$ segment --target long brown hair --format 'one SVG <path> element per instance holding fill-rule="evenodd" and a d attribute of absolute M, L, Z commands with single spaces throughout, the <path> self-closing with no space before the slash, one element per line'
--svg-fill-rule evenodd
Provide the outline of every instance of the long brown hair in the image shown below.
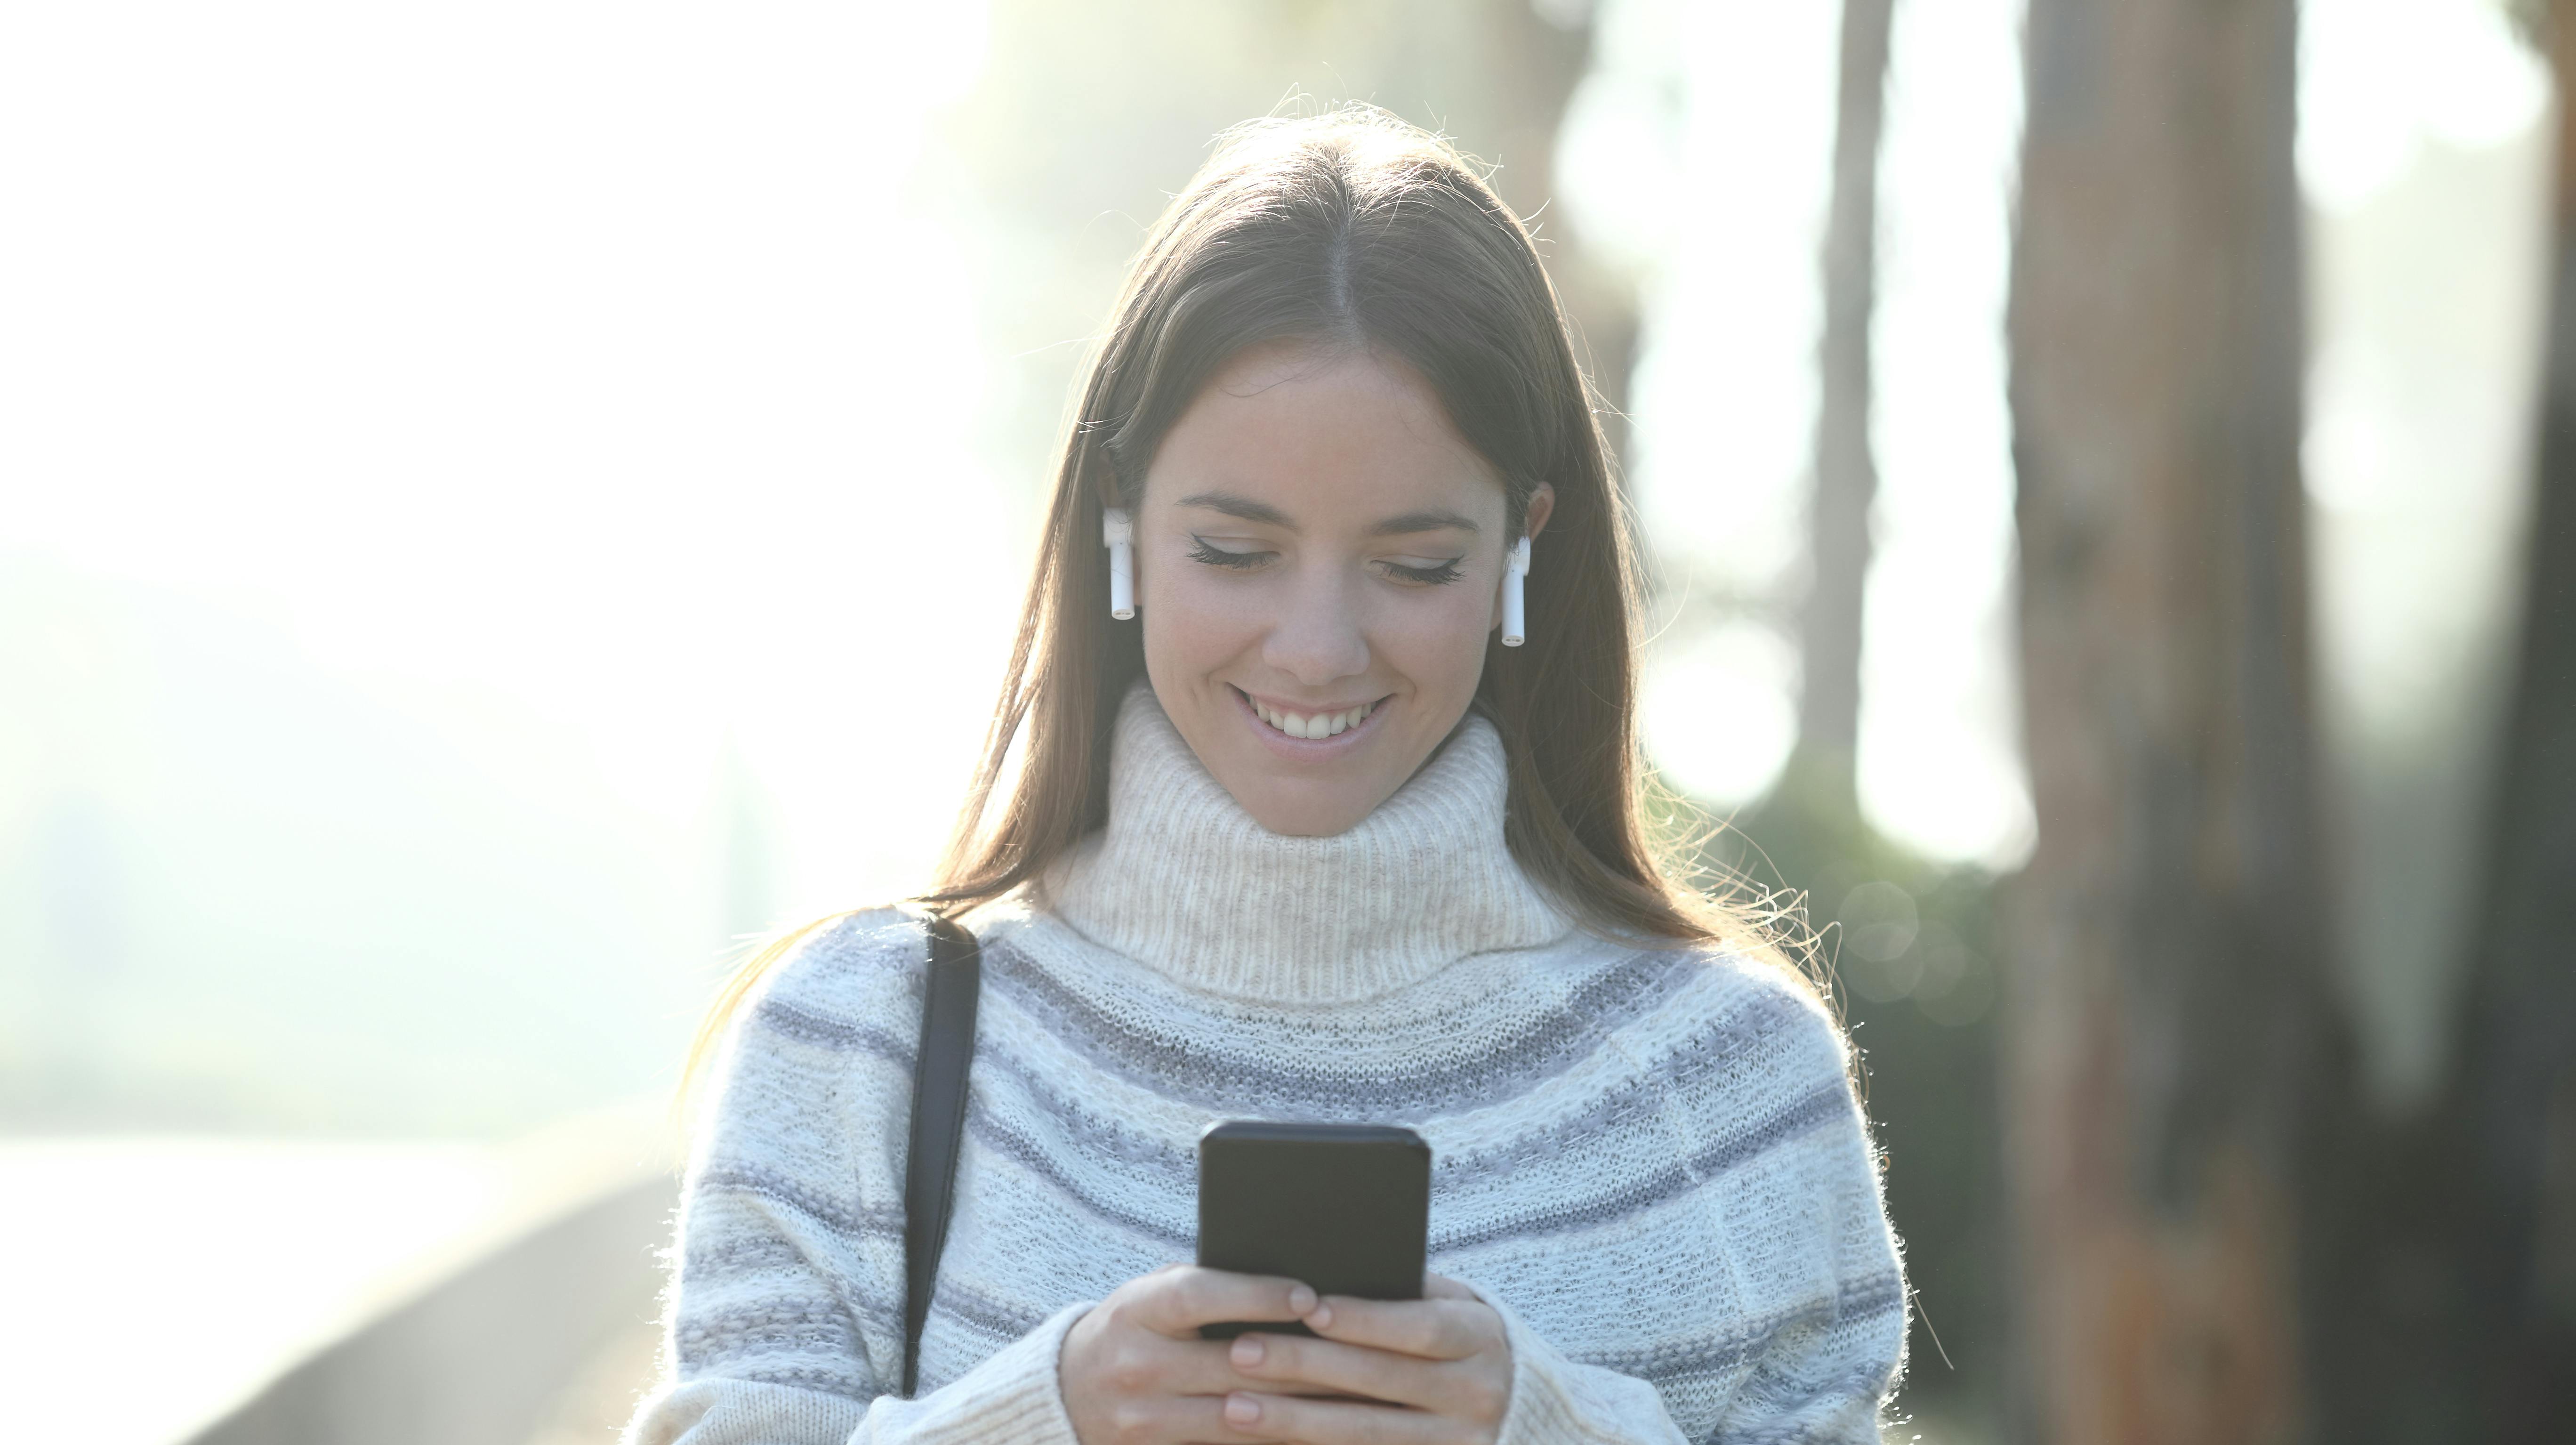
<path fill-rule="evenodd" d="M 1226 359 L 1257 343 L 1285 340 L 1381 349 L 1405 360 L 1439 395 L 1455 428 L 1502 479 L 1508 536 L 1521 535 L 1531 494 L 1544 481 L 1555 493 L 1543 548 L 1526 582 L 1527 645 L 1506 649 L 1493 639 L 1473 705 L 1496 725 L 1509 765 L 1505 841 L 1529 876 L 1593 930 L 1616 936 L 1722 942 L 1779 961 L 1765 918 L 1691 886 L 1678 864 L 1682 840 L 1656 835 L 1634 734 L 1637 590 L 1625 508 L 1561 306 L 1527 229 L 1452 146 L 1375 107 L 1350 106 L 1312 117 L 1259 119 L 1234 129 L 1157 224 L 1131 270 L 1066 436 L 1024 613 L 976 777 L 932 889 L 910 901 L 928 910 L 958 913 L 1027 885 L 1107 818 L 1110 731 L 1121 701 L 1144 667 L 1139 625 L 1111 620 L 1101 530 L 1103 506 L 1133 508 L 1161 438 Z M 764 971 L 828 918 L 774 941 L 735 972 L 701 1028 L 682 1090 Z"/>

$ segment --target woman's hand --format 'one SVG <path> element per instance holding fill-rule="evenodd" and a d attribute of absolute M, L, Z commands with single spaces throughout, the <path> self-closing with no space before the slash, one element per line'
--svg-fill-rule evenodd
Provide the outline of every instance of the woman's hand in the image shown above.
<path fill-rule="evenodd" d="M 1252 1383 L 1230 1364 L 1227 1341 L 1200 1339 L 1199 1325 L 1227 1321 L 1291 1322 L 1320 1312 L 1315 1291 L 1295 1281 L 1175 1265 L 1127 1282 L 1072 1326 L 1059 1353 L 1058 1372 L 1064 1402 L 1081 1445 L 1264 1445 L 1284 1439 L 1275 1431 L 1230 1429 L 1223 1414 L 1231 1393 Z"/>
<path fill-rule="evenodd" d="M 1432 1275 L 1422 1301 L 1372 1301 L 1333 1296 L 1302 1317 L 1319 1338 L 1247 1334 L 1233 1341 L 1227 1359 L 1234 1372 L 1260 1383 L 1260 1387 L 1234 1390 L 1223 1401 L 1222 1421 L 1233 1434 L 1199 1439 L 1242 1438 L 1330 1445 L 1493 1445 L 1509 1401 L 1514 1365 L 1500 1315 L 1459 1282 Z M 1313 1398 L 1313 1391 L 1366 1398 L 1359 1400 Z"/>

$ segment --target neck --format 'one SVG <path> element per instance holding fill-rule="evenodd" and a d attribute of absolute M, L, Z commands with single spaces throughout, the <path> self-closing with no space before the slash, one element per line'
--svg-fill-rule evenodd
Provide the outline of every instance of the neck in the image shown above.
<path fill-rule="evenodd" d="M 1472 713 L 1414 776 L 1351 830 L 1328 837 L 1281 836 L 1265 829 L 1207 772 L 1141 681 L 1124 701 L 1113 740 L 1108 824 L 1052 872 L 1041 890 L 1045 907 L 1095 942 L 1205 991 L 1277 1003 L 1344 1001 L 1369 997 L 1418 980 L 1471 953 L 1543 945 L 1564 936 L 1570 925 L 1525 876 L 1503 842 L 1507 764 L 1493 725 Z"/>

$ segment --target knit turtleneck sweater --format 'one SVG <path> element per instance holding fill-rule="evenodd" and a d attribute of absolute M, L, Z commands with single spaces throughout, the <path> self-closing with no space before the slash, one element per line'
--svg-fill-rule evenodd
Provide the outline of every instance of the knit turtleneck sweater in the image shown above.
<path fill-rule="evenodd" d="M 1565 937 L 1570 925 L 1529 883 L 1503 841 L 1506 762 L 1493 726 L 1472 714 L 1402 788 L 1344 834 L 1319 837 L 1276 835 L 1255 821 L 1205 769 L 1141 682 L 1124 702 L 1113 743 L 1109 820 L 1040 893 L 1055 916 L 1091 941 L 1200 992 L 1266 1005 L 1351 1005 L 1421 981 L 1472 953 L 1539 947 Z"/>
<path fill-rule="evenodd" d="M 1502 1442 L 1876 1441 L 1879 1410 L 1900 1369 L 1907 1311 L 1898 1258 L 1839 1031 L 1806 989 L 1770 965 L 1719 950 L 1600 937 L 1577 928 L 1517 867 L 1502 839 L 1507 770 L 1495 730 L 1473 714 L 1403 787 L 1347 833 L 1323 838 L 1269 834 L 1214 780 L 1141 685 L 1116 723 L 1108 823 L 1031 890 L 970 918 L 984 944 L 984 985 L 955 1211 L 922 1343 L 920 1394 L 899 1399 L 903 1300 L 902 1181 L 926 942 L 917 918 L 877 909 L 818 930 L 766 976 L 724 1036 L 713 1097 L 687 1166 L 666 1294 L 666 1377 L 638 1406 L 625 1445 L 939 1445 L 966 1441 L 1076 1445 L 1056 1374 L 1064 1331 L 1121 1282 L 1194 1255 L 1196 1135 L 1222 1117 L 1405 1123 L 1432 1144 L 1430 1269 L 1465 1281 L 1502 1316 L 1515 1365 Z"/>

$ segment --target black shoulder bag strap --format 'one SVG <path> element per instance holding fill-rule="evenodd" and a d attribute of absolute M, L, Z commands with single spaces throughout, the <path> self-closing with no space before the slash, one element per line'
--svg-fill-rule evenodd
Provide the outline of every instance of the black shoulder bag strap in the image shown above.
<path fill-rule="evenodd" d="M 902 1393 L 908 1399 L 916 1393 L 921 1340 L 949 1225 L 967 1101 L 967 1078 L 974 1044 L 980 988 L 980 946 L 973 933 L 951 919 L 934 915 L 926 921 L 929 955 L 919 1047 L 916 1055 L 904 1200 L 906 1280 Z"/>

